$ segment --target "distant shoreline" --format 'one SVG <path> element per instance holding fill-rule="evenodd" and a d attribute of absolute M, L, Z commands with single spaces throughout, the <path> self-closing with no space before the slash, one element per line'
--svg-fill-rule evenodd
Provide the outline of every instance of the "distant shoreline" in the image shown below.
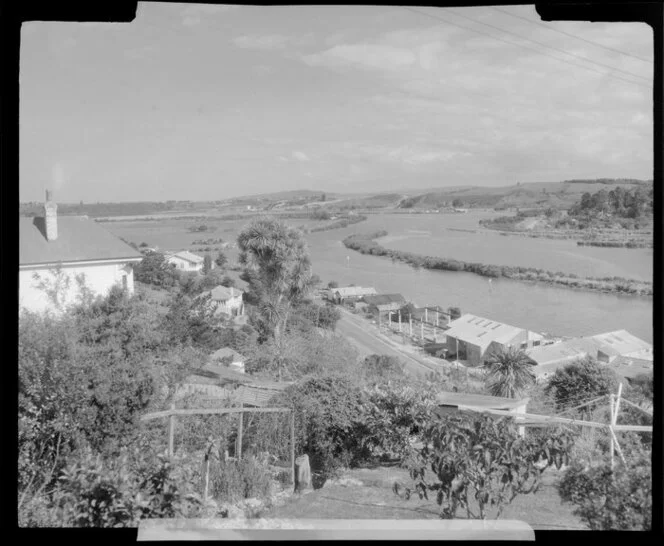
<path fill-rule="evenodd" d="M 367 234 L 356 234 L 348 236 L 342 241 L 345 247 L 364 254 L 389 257 L 406 263 L 414 267 L 421 267 L 426 269 L 452 271 L 464 271 L 491 278 L 503 277 L 508 279 L 529 282 L 540 282 L 561 287 L 586 290 L 598 292 L 643 296 L 652 296 L 652 282 L 616 277 L 579 277 L 573 274 L 569 274 L 528 267 L 491 265 L 478 263 L 471 263 L 453 259 L 422 255 L 404 251 L 389 249 L 377 243 L 374 239 L 386 236 L 388 231 L 383 230 Z"/>

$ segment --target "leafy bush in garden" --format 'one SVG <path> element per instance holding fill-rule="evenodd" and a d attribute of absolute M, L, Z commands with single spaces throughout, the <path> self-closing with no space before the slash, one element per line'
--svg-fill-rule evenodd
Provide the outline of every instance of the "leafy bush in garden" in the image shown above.
<path fill-rule="evenodd" d="M 176 271 L 166 260 L 163 254 L 156 252 L 148 252 L 143 259 L 134 268 L 134 274 L 135 280 L 146 284 L 150 284 L 164 288 L 169 288 L 177 284 L 178 280 L 178 276 Z"/>
<path fill-rule="evenodd" d="M 376 457 L 385 456 L 402 458 L 409 452 L 411 438 L 421 430 L 431 418 L 432 411 L 435 406 L 435 393 L 432 388 L 411 385 L 401 382 L 390 382 L 365 389 L 359 419 L 363 424 L 359 433 L 363 453 Z"/>
<path fill-rule="evenodd" d="M 620 442 L 626 452 L 627 467 L 618 462 L 613 472 L 607 464 L 590 467 L 576 463 L 566 471 L 558 486 L 558 490 L 562 500 L 575 506 L 574 513 L 581 518 L 594 530 L 650 530 L 652 526 L 652 467 L 651 452 L 635 442 L 632 449 L 625 449 L 625 443 Z"/>
<path fill-rule="evenodd" d="M 132 452 L 124 451 L 119 458 L 111 457 L 105 458 L 89 449 L 80 451 L 62 471 L 55 489 L 50 496 L 36 499 L 20 515 L 20 526 L 109 527 L 136 527 L 141 518 L 154 518 L 195 517 L 202 514 L 206 506 L 200 496 L 188 490 L 187 483 L 191 482 L 192 476 L 185 473 L 176 479 L 169 463 L 163 457 L 147 454 L 138 448 Z"/>
<path fill-rule="evenodd" d="M 275 399 L 275 404 L 295 408 L 295 428 L 296 454 L 305 453 L 309 455 L 313 474 L 314 487 L 319 487 L 341 467 L 350 465 L 361 456 L 360 451 L 361 439 L 354 433 L 362 426 L 360 414 L 362 398 L 360 388 L 349 379 L 340 375 L 329 375 L 320 377 L 312 377 L 290 387 Z"/>
<path fill-rule="evenodd" d="M 252 498 L 263 499 L 269 497 L 272 487 L 271 474 L 266 465 L 261 464 L 255 457 L 250 456 L 239 460 L 222 460 L 210 467 L 210 475 L 211 493 L 218 502 L 236 502 L 240 500 Z"/>
<path fill-rule="evenodd" d="M 547 436 L 537 435 L 525 438 L 519 436 L 514 423 L 506 418 L 475 417 L 461 414 L 451 414 L 431 423 L 423 433 L 424 446 L 419 452 L 412 455 L 408 463 L 414 485 L 403 489 L 406 500 L 416 493 L 422 498 L 428 499 L 429 492 L 435 495 L 443 519 L 454 519 L 459 509 L 465 509 L 468 518 L 486 519 L 491 511 L 497 519 L 505 508 L 519 495 L 536 492 L 539 487 L 541 472 L 536 463 L 545 459 L 547 466 L 554 465 L 559 468 L 567 462 L 568 454 L 573 442 L 573 436 L 566 432 L 557 432 Z M 395 482 L 394 493 L 401 494 L 402 487 Z"/>
<path fill-rule="evenodd" d="M 552 396 L 560 407 L 568 407 L 590 401 L 590 400 L 616 391 L 618 384 L 618 378 L 614 371 L 600 364 L 589 356 L 556 370 L 555 374 L 549 379 L 545 391 Z M 590 406 L 584 411 L 591 411 Z"/>

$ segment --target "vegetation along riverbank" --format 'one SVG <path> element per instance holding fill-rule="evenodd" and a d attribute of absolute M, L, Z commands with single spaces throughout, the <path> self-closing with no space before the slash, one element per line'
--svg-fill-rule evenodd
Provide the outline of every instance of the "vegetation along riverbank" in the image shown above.
<path fill-rule="evenodd" d="M 390 257 L 417 267 L 450 271 L 465 271 L 488 277 L 505 277 L 513 280 L 543 282 L 553 285 L 597 291 L 648 296 L 652 295 L 652 282 L 616 277 L 579 277 L 574 274 L 547 271 L 542 269 L 528 267 L 504 266 L 465 262 L 454 259 L 422 255 L 404 251 L 389 249 L 378 244 L 375 239 L 386 236 L 388 232 L 383 230 L 367 234 L 353 234 L 343 240 L 344 246 L 364 254 Z"/>

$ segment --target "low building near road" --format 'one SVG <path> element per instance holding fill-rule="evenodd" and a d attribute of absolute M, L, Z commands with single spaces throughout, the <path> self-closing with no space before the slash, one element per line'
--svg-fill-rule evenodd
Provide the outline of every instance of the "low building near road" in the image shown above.
<path fill-rule="evenodd" d="M 214 309 L 215 315 L 226 315 L 230 317 L 235 317 L 244 315 L 244 310 L 243 291 L 233 287 L 227 287 L 220 285 L 211 290 L 202 293 L 197 297 L 201 298 L 210 297 L 210 304 Z"/>
<path fill-rule="evenodd" d="M 466 366 L 481 366 L 491 354 L 498 351 L 505 350 L 510 347 L 524 349 L 539 345 L 544 337 L 528 330 L 470 314 L 466 314 L 450 322 L 449 327 L 445 332 L 448 353 L 457 355 L 457 359 L 463 361 Z"/>
<path fill-rule="evenodd" d="M 144 258 L 139 252 L 86 216 L 57 216 L 57 203 L 52 200 L 50 192 L 46 192 L 43 217 L 19 217 L 19 307 L 38 312 L 49 310 L 59 312 L 62 308 L 77 301 L 83 284 L 95 296 L 105 296 L 114 285 L 121 286 L 130 296 L 134 291 L 133 266 Z M 47 295 L 45 290 L 60 288 L 59 299 L 60 309 Z"/>
<path fill-rule="evenodd" d="M 533 371 L 538 381 L 544 381 L 553 375 L 557 370 L 583 358 L 590 357 L 601 363 L 609 365 L 621 377 L 629 378 L 645 373 L 652 373 L 653 361 L 652 345 L 623 330 L 598 335 L 569 339 L 527 351 L 528 356 L 535 364 Z"/>
<path fill-rule="evenodd" d="M 530 398 L 518 399 L 512 399 L 479 394 L 452 392 L 442 392 L 437 394 L 436 398 L 437 408 L 433 411 L 439 416 L 441 416 L 458 411 L 464 411 L 481 412 L 489 410 L 499 410 L 506 411 L 515 415 L 524 414 L 527 412 L 527 405 Z M 519 433 L 523 436 L 524 432 L 523 427 L 519 427 Z"/>
<path fill-rule="evenodd" d="M 199 272 L 203 270 L 204 258 L 189 251 L 185 250 L 184 251 L 174 252 L 166 252 L 164 255 L 167 262 L 174 265 L 178 271 L 193 272 Z M 214 262 L 212 262 L 211 267 L 214 267 Z"/>
<path fill-rule="evenodd" d="M 407 301 L 401 294 L 378 294 L 380 295 L 365 296 L 364 301 L 368 307 L 368 311 L 374 314 L 385 313 L 391 311 L 395 311 L 406 305 Z"/>
<path fill-rule="evenodd" d="M 342 287 L 332 288 L 327 290 L 327 299 L 334 302 L 334 303 L 341 304 L 347 301 L 356 301 L 364 299 L 367 296 L 376 295 L 377 293 L 375 288 L 371 287 L 350 286 L 348 287 Z"/>

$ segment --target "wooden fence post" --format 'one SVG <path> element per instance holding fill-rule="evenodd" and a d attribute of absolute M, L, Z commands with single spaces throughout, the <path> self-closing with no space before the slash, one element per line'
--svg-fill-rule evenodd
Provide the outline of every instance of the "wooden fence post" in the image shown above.
<path fill-rule="evenodd" d="M 295 484 L 295 429 L 294 410 L 291 410 L 290 423 L 290 441 L 291 475 L 291 481 L 294 486 Z"/>
<path fill-rule="evenodd" d="M 612 429 L 614 410 L 614 396 L 612 392 L 610 395 L 610 407 L 611 421 L 611 425 L 609 425 L 610 453 L 610 467 L 612 471 L 614 468 L 614 450 L 613 433 L 612 435 L 613 429 Z"/>
<path fill-rule="evenodd" d="M 409 334 L 412 338 L 412 315 L 409 315 Z"/>
<path fill-rule="evenodd" d="M 168 448 L 168 456 L 171 461 L 174 454 L 174 437 L 175 419 L 175 415 L 170 415 L 169 420 L 169 425 Z M 175 410 L 175 405 L 173 402 L 171 405 L 171 410 Z"/>
<path fill-rule="evenodd" d="M 237 457 L 239 461 L 242 458 L 243 428 L 243 412 L 239 412 L 239 418 L 238 441 L 238 450 Z M 241 408 L 243 408 L 243 402 L 241 402 Z"/>
<path fill-rule="evenodd" d="M 428 322 L 428 310 L 425 306 L 425 322 Z"/>

